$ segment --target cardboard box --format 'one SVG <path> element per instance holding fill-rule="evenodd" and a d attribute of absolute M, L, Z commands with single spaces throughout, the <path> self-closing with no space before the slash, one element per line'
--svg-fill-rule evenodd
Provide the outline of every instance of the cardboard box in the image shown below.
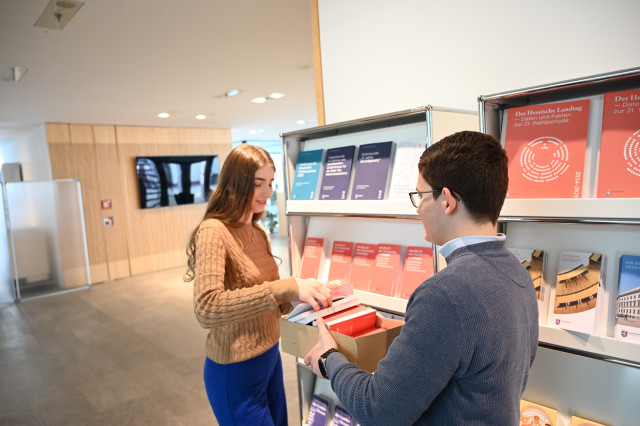
<path fill-rule="evenodd" d="M 386 356 L 388 348 L 392 342 L 400 333 L 404 322 L 378 316 L 376 320 L 376 326 L 386 330 L 383 332 L 355 338 L 330 331 L 338 344 L 339 350 L 351 361 L 364 370 L 371 372 L 377 371 L 378 362 Z M 292 322 L 280 319 L 281 333 L 281 349 L 285 352 L 303 359 L 311 349 L 318 341 L 318 331 L 317 327 Z"/>

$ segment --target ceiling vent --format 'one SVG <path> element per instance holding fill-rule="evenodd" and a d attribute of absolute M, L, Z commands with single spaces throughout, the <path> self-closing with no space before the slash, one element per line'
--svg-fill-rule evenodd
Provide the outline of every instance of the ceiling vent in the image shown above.
<path fill-rule="evenodd" d="M 84 2 L 76 1 L 51 0 L 47 5 L 35 24 L 35 26 L 45 28 L 57 30 L 62 30 L 84 4 Z"/>

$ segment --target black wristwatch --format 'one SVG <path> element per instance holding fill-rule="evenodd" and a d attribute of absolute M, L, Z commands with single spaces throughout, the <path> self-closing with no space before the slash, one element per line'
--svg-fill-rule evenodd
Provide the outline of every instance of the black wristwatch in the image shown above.
<path fill-rule="evenodd" d="M 328 350 L 319 357 L 318 362 L 319 369 L 322 376 L 326 379 L 328 379 L 328 375 L 326 369 L 326 362 L 327 358 L 330 354 L 335 352 L 339 352 L 336 348 L 331 348 Z"/>

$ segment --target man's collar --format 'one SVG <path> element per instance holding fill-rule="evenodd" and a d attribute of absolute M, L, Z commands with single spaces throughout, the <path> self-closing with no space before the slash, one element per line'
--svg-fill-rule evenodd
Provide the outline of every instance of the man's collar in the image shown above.
<path fill-rule="evenodd" d="M 439 253 L 445 258 L 458 248 L 470 245 L 475 244 L 492 241 L 504 241 L 507 237 L 503 234 L 498 234 L 495 236 L 465 236 L 453 239 L 449 241 L 439 248 Z"/>

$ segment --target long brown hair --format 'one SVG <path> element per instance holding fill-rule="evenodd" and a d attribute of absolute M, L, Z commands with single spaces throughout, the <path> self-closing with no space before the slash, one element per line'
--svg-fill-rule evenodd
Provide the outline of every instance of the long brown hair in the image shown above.
<path fill-rule="evenodd" d="M 231 151 L 224 162 L 220 173 L 217 188 L 210 197 L 202 221 L 213 218 L 217 219 L 229 226 L 239 227 L 250 210 L 251 201 L 254 194 L 255 178 L 256 171 L 267 164 L 275 169 L 274 162 L 266 150 L 256 146 L 243 143 Z M 184 278 L 185 282 L 191 281 L 195 278 L 196 255 L 195 237 L 200 225 L 197 226 L 191 234 L 186 250 L 188 257 L 188 268 Z M 253 223 L 260 219 L 262 213 L 253 213 L 252 218 Z"/>

